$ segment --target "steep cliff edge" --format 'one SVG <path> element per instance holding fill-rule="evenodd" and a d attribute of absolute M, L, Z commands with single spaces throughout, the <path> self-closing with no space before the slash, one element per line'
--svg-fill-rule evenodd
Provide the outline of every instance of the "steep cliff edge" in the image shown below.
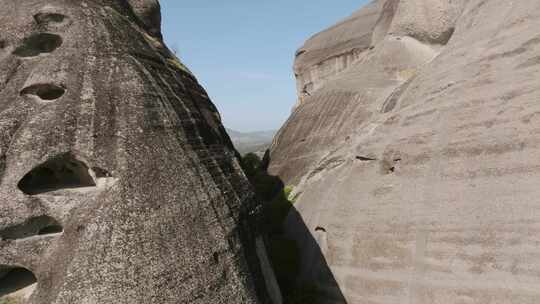
<path fill-rule="evenodd" d="M 302 100 L 275 139 L 271 152 L 270 173 L 280 176 L 286 184 L 295 185 L 296 199 L 295 207 L 318 244 L 348 303 L 537 303 L 540 299 L 540 263 L 538 231 L 540 220 L 539 188 L 536 184 L 540 171 L 538 136 L 540 85 L 540 37 L 536 29 L 540 27 L 540 2 L 529 0 L 522 1 L 482 0 L 456 1 L 388 0 L 375 2 L 369 8 L 380 7 L 377 23 L 357 31 L 373 33 L 366 53 L 348 67 L 322 83 L 320 87 Z M 327 287 L 327 276 L 318 272 L 311 259 L 311 246 L 302 246 L 304 258 L 303 279 L 316 281 L 331 302 L 333 290 Z M 287 233 L 301 244 L 305 241 L 306 233 L 299 233 L 293 216 L 288 216 Z"/>
<path fill-rule="evenodd" d="M 50 1 L 25 0 L 0 2 L 0 296 L 11 295 L 32 304 L 185 303 L 266 303 L 267 299 L 256 248 L 258 204 L 238 163 L 234 149 L 220 121 L 218 112 L 192 74 L 174 57 L 161 40 L 159 6 L 156 0 L 90 0 L 86 1 L 56 0 Z"/>
<path fill-rule="evenodd" d="M 297 90 L 299 94 L 299 105 L 306 98 L 312 94 L 326 83 L 328 79 L 347 68 L 366 54 L 366 50 L 370 47 L 372 32 L 375 25 L 381 9 L 380 1 L 375 1 L 343 21 L 328 29 L 311 37 L 295 54 L 296 58 L 294 66 L 294 71 L 297 82 Z"/>

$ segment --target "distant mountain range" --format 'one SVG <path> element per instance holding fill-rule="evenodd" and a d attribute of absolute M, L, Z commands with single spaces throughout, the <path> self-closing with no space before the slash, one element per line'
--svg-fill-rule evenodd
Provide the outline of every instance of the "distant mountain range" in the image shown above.
<path fill-rule="evenodd" d="M 251 152 L 256 153 L 261 156 L 263 155 L 265 151 L 269 148 L 272 142 L 273 138 L 277 131 L 275 130 L 266 131 L 246 132 L 242 132 L 226 128 L 226 130 L 234 144 L 237 150 L 243 155 Z"/>

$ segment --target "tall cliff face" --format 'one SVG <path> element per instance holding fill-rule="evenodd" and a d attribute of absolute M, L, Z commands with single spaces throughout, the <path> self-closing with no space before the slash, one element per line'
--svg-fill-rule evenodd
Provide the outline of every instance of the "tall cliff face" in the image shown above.
<path fill-rule="evenodd" d="M 297 87 L 299 98 L 299 104 L 326 83 L 328 79 L 342 71 L 350 66 L 361 58 L 366 55 L 371 42 L 371 35 L 381 10 L 381 6 L 379 2 L 373 2 L 343 21 L 328 29 L 311 37 L 301 48 L 297 50 L 294 71 L 297 81 Z"/>
<path fill-rule="evenodd" d="M 233 147 L 221 124 L 218 112 L 194 77 L 169 51 L 160 39 L 158 3 L 154 0 L 112 1 L 25 0 L 0 2 L 0 295 L 26 298 L 25 303 L 41 304 L 84 303 L 259 303 L 256 290 L 261 291 L 259 263 L 255 251 L 257 204 L 237 161 Z"/>
<path fill-rule="evenodd" d="M 298 193 L 295 206 L 318 243 L 348 303 L 537 303 L 540 299 L 538 224 L 540 220 L 539 189 L 535 183 L 539 175 L 538 118 L 540 91 L 540 37 L 536 29 L 540 26 L 540 3 L 536 1 L 469 0 L 461 1 L 386 0 L 373 3 L 367 10 L 380 7 L 376 24 L 348 31 L 371 32 L 370 49 L 350 66 L 327 80 L 302 101 L 275 139 L 271 154 L 270 172 L 279 176 Z M 323 290 L 327 283 L 313 266 L 309 246 L 302 246 L 304 257 L 303 274 L 305 280 L 315 280 Z M 306 238 L 289 218 L 287 230 L 301 245 Z M 343 42 L 330 35 L 326 38 L 337 45 Z M 315 65 L 303 69 L 317 69 Z"/>

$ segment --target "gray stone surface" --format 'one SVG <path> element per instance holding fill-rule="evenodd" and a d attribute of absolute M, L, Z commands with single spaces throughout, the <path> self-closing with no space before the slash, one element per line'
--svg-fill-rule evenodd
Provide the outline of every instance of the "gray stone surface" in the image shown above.
<path fill-rule="evenodd" d="M 357 60 L 325 81 L 306 98 L 299 89 L 302 100 L 276 138 L 271 153 L 270 171 L 295 187 L 298 195 L 295 206 L 315 238 L 348 303 L 415 303 L 510 303 L 531 304 L 540 302 L 540 249 L 538 236 L 540 219 L 539 188 L 537 184 L 540 174 L 540 150 L 538 142 L 540 83 L 540 2 L 533 0 L 514 1 L 492 0 L 451 1 L 447 0 L 388 0 L 375 2 L 367 10 L 380 7 L 376 24 L 369 23 L 366 28 L 348 27 L 349 32 L 373 32 L 370 43 L 361 42 L 358 46 L 372 45 Z M 304 278 L 316 280 L 323 289 L 326 283 L 313 267 L 309 250 L 304 250 Z M 333 52 L 325 54 L 304 64 L 301 59 L 297 59 L 296 69 L 312 70 Z M 302 244 L 306 238 L 290 220 L 287 232 Z M 337 45 L 345 43 L 328 33 L 326 40 Z M 325 31 L 317 38 L 324 40 Z"/>
<path fill-rule="evenodd" d="M 258 300 L 257 291 L 264 296 L 264 284 L 255 250 L 257 203 L 239 166 L 234 149 L 220 121 L 218 112 L 192 74 L 173 56 L 160 39 L 159 26 L 159 6 L 155 0 L 139 1 L 8 0 L 0 2 L 0 297 L 26 286 L 24 294 L 16 294 L 32 304 L 183 303 L 266 303 Z"/>

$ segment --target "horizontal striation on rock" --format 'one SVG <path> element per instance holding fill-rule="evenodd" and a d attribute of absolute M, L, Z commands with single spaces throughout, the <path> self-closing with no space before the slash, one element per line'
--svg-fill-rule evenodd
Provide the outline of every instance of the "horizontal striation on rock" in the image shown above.
<path fill-rule="evenodd" d="M 320 243 L 326 259 L 348 303 L 537 303 L 540 299 L 540 251 L 536 234 L 540 221 L 539 191 L 536 182 L 540 173 L 540 146 L 537 138 L 540 89 L 540 66 L 537 59 L 540 49 L 540 39 L 536 30 L 540 25 L 540 4 L 536 1 L 473 0 L 469 1 L 438 1 L 443 19 L 432 13 L 436 20 L 454 20 L 446 25 L 407 16 L 408 12 L 422 10 L 427 1 L 396 1 L 392 21 L 385 25 L 387 33 L 374 45 L 373 52 L 333 78 L 297 107 L 275 140 L 271 153 L 270 170 L 290 184 L 296 185 L 296 208 L 314 235 L 318 227 L 325 227 L 325 241 Z M 305 280 L 316 280 L 322 289 L 326 286 L 320 274 L 309 272 L 313 261 L 306 259 L 303 265 Z M 400 50 L 427 48 L 424 56 L 403 56 L 403 51 L 391 52 L 391 42 L 404 44 Z M 287 232 L 301 243 L 305 237 L 297 233 L 293 222 L 289 220 Z M 453 33 L 446 43 L 432 37 L 444 37 L 445 27 Z"/>
<path fill-rule="evenodd" d="M 33 273 L 37 281 L 34 292 L 26 294 L 29 303 L 262 303 L 267 301 L 255 247 L 258 204 L 237 161 L 237 155 L 220 121 L 219 113 L 193 75 L 164 45 L 156 28 L 159 12 L 157 1 L 97 1 L 49 1 L 25 0 L 0 4 L 0 119 L 0 280 L 23 268 Z M 0 285 L 0 298 L 5 292 Z"/>

